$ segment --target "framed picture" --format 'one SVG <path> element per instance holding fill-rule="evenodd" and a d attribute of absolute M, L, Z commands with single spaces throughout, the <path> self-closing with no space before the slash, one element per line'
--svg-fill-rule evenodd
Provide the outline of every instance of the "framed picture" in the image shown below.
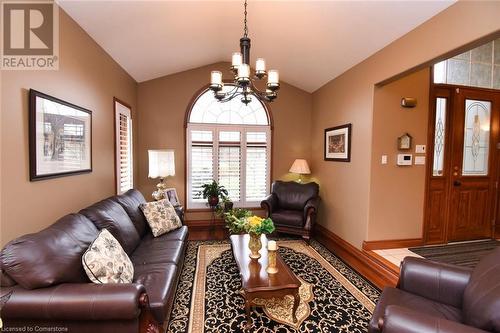
<path fill-rule="evenodd" d="M 92 112 L 83 108 L 31 89 L 29 93 L 29 140 L 30 162 L 30 181 L 34 181 L 90 172 L 92 171 Z"/>
<path fill-rule="evenodd" d="M 350 162 L 351 150 L 351 123 L 343 125 L 325 129 L 324 142 L 324 161 L 331 161 Z"/>
<path fill-rule="evenodd" d="M 170 202 L 174 207 L 180 206 L 181 205 L 179 201 L 177 193 L 175 188 L 169 188 L 165 190 L 165 196 Z"/>

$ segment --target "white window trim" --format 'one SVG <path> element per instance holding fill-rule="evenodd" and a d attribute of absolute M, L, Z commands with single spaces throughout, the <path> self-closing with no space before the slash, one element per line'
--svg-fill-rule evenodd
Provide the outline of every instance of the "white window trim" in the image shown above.
<path fill-rule="evenodd" d="M 191 150 L 192 146 L 191 133 L 194 130 L 201 130 L 212 131 L 213 135 L 213 179 L 218 179 L 218 140 L 220 131 L 237 131 L 241 132 L 241 142 L 240 159 L 241 163 L 240 170 L 240 201 L 234 202 L 234 206 L 242 208 L 259 207 L 261 201 L 245 201 L 246 195 L 246 132 L 265 132 L 267 140 L 266 145 L 267 160 L 266 181 L 266 194 L 270 194 L 271 168 L 272 134 L 270 125 L 236 125 L 210 124 L 188 123 L 187 127 L 186 136 L 187 178 L 187 209 L 202 209 L 207 208 L 206 201 L 200 202 L 196 201 L 192 201 L 191 196 L 192 187 L 191 172 L 192 168 L 191 159 Z"/>
<path fill-rule="evenodd" d="M 120 155 L 119 151 L 120 147 L 120 115 L 122 114 L 126 116 L 128 120 L 128 140 L 129 144 L 128 149 L 128 156 L 130 156 L 129 161 L 128 159 L 130 174 L 130 188 L 134 188 L 134 180 L 133 173 L 134 175 L 133 160 L 133 130 L 131 113 L 131 109 L 127 106 L 116 100 L 114 101 L 115 117 L 115 165 L 116 185 L 116 193 L 121 194 L 125 192 L 121 190 L 120 163 Z"/>

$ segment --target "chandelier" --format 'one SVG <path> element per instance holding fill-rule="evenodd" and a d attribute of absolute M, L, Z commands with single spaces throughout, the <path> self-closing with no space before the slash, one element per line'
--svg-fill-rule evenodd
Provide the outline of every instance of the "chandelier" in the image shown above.
<path fill-rule="evenodd" d="M 272 70 L 266 71 L 266 64 L 264 58 L 257 58 L 253 77 L 251 76 L 250 59 L 250 51 L 251 41 L 248 36 L 247 19 L 247 0 L 244 1 L 244 34 L 240 41 L 240 48 L 241 52 L 236 52 L 232 54 L 232 64 L 230 68 L 234 75 L 234 87 L 230 89 L 224 89 L 224 84 L 222 78 L 222 71 L 211 71 L 211 79 L 210 88 L 214 93 L 215 98 L 221 102 L 227 102 L 241 95 L 241 101 L 246 105 L 251 102 L 251 95 L 255 96 L 259 99 L 271 102 L 277 97 L 277 92 L 280 88 L 279 79 L 279 74 L 278 70 Z M 258 90 L 254 83 L 254 80 L 261 80 L 267 77 L 267 82 L 265 91 Z"/>

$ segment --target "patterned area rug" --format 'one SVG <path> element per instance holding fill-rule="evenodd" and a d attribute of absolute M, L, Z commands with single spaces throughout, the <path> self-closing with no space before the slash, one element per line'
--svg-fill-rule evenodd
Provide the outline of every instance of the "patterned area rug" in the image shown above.
<path fill-rule="evenodd" d="M 467 242 L 437 246 L 429 246 L 425 247 L 409 248 L 409 250 L 427 259 L 435 261 L 467 267 L 474 268 L 481 259 L 495 249 L 495 248 L 500 246 L 500 241 L 494 240 L 484 240 L 486 241 Z"/>
<path fill-rule="evenodd" d="M 298 323 L 294 324 L 291 319 L 292 299 L 281 299 L 262 300 L 262 307 L 257 307 L 252 310 L 252 327 L 246 332 L 348 332 L 353 333 L 366 332 L 375 305 L 379 296 L 379 290 L 373 286 L 343 262 L 317 242 L 313 241 L 308 245 L 301 240 L 278 240 L 280 256 L 302 282 L 300 293 L 301 301 L 297 313 Z M 241 283 L 238 268 L 233 256 L 230 243 L 226 241 L 222 242 L 205 242 L 195 241 L 189 243 L 184 266 L 176 294 L 170 322 L 166 332 L 187 332 L 191 333 L 214 332 L 244 332 L 246 321 L 243 298 L 240 293 Z"/>

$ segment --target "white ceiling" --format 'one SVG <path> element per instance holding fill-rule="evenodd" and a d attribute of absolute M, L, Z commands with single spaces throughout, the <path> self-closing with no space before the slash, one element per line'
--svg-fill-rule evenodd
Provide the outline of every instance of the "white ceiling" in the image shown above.
<path fill-rule="evenodd" d="M 265 1 L 250 0 L 248 6 L 249 36 L 252 40 L 251 56 L 252 62 L 258 57 L 265 58 L 269 68 L 279 69 L 281 79 L 307 91 L 312 92 L 390 43 L 413 29 L 452 4 L 453 0 L 437 1 Z M 61 7 L 136 80 L 140 82 L 189 69 L 221 61 L 230 61 L 231 53 L 239 50 L 239 39 L 242 35 L 243 1 L 89 1 L 59 0 Z"/>

